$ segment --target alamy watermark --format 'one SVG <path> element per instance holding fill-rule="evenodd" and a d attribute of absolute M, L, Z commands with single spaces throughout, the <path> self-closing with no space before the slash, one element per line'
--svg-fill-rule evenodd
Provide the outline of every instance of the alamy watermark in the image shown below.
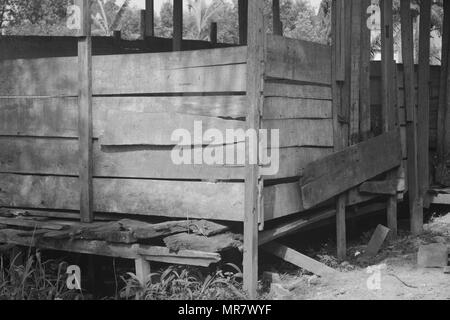
<path fill-rule="evenodd" d="M 204 131 L 203 121 L 194 121 L 194 128 L 193 133 L 186 129 L 181 128 L 176 130 L 172 133 L 171 139 L 176 145 L 172 151 L 171 156 L 172 162 L 176 165 L 198 165 L 221 166 L 233 166 L 260 165 L 260 173 L 265 176 L 269 176 L 276 175 L 279 170 L 279 160 L 280 135 L 278 129 L 263 129 L 257 130 L 251 129 L 247 130 L 239 129 L 226 129 L 225 133 L 219 129 L 211 128 Z"/>

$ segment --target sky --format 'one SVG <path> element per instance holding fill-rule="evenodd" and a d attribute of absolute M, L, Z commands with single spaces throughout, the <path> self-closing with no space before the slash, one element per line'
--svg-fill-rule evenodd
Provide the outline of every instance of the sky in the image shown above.
<path fill-rule="evenodd" d="M 159 12 L 163 2 L 172 1 L 170 0 L 155 0 L 155 11 L 158 12 Z M 145 4 L 145 0 L 132 0 L 132 4 L 133 4 L 142 9 L 144 8 Z M 320 4 L 321 0 L 309 0 L 310 3 L 316 8 L 318 8 Z M 123 0 L 119 0 L 118 3 L 123 2 Z M 207 0 L 207 2 L 210 1 L 212 0 Z"/>

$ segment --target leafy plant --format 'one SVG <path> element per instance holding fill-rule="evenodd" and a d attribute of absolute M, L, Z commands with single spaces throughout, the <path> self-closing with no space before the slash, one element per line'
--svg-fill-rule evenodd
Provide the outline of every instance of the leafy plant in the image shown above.
<path fill-rule="evenodd" d="M 220 270 L 210 274 L 204 274 L 197 269 L 191 268 L 185 268 L 172 266 L 157 273 L 152 273 L 143 283 L 134 273 L 128 273 L 126 277 L 122 277 L 125 285 L 121 292 L 121 297 L 125 299 L 154 300 L 208 300 L 225 299 L 229 300 L 246 299 L 240 288 L 241 284 L 242 274 L 238 267 L 232 264 L 225 265 L 235 271 L 233 272 L 224 272 Z"/>

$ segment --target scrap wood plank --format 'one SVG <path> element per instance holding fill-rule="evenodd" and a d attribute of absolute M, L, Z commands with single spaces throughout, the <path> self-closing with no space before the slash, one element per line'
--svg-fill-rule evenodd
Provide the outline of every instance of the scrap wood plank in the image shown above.
<path fill-rule="evenodd" d="M 147 260 L 165 263 L 209 267 L 211 264 L 220 262 L 221 258 L 220 254 L 189 250 L 181 250 L 176 253 L 171 251 L 167 248 L 163 247 L 135 244 L 112 244 L 105 241 L 94 241 L 78 240 L 62 241 L 59 239 L 48 239 L 42 238 L 38 241 L 29 237 L 17 237 L 18 230 L 8 230 L 0 230 L 0 243 L 6 243 L 24 246 L 31 246 L 49 250 L 53 250 L 112 257 L 135 260 L 143 257 Z"/>
<path fill-rule="evenodd" d="M 302 201 L 304 209 L 309 209 L 342 193 L 376 176 L 400 165 L 401 159 L 400 134 L 398 130 L 394 130 L 390 132 L 356 145 L 312 163 L 305 168 L 303 177 L 300 180 Z"/>
<path fill-rule="evenodd" d="M 373 257 L 377 255 L 388 236 L 391 231 L 390 229 L 385 227 L 382 225 L 378 225 L 378 226 L 375 231 L 370 240 L 365 252 L 364 256 L 371 257 Z"/>
<path fill-rule="evenodd" d="M 362 184 L 359 188 L 359 192 L 366 193 L 374 194 L 391 195 L 397 195 L 397 192 L 398 180 L 392 179 L 394 180 L 378 181 L 369 181 Z"/>
<path fill-rule="evenodd" d="M 167 247 L 172 251 L 177 252 L 181 250 L 193 250 L 207 252 L 222 252 L 229 249 L 235 248 L 242 251 L 243 242 L 242 241 L 242 236 L 237 234 L 227 233 L 211 237 L 207 237 L 196 235 L 197 234 L 180 233 L 164 238 L 163 240 Z"/>
<path fill-rule="evenodd" d="M 290 248 L 275 242 L 271 242 L 263 246 L 264 250 L 282 259 L 299 267 L 317 275 L 323 277 L 329 275 L 337 274 L 337 271 L 325 265 Z"/>
<path fill-rule="evenodd" d="M 61 230 L 67 228 L 63 225 L 55 224 L 55 223 L 36 221 L 30 220 L 26 220 L 14 218 L 8 218 L 0 217 L 0 223 L 9 226 L 13 226 L 30 228 L 37 229 Z"/>

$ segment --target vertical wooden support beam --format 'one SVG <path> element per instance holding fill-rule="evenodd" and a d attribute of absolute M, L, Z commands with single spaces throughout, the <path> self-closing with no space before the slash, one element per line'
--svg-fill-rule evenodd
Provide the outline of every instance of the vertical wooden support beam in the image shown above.
<path fill-rule="evenodd" d="M 418 169 L 418 152 L 417 129 L 416 97 L 414 77 L 414 53 L 413 26 L 411 10 L 411 4 L 410 0 L 401 0 L 402 46 L 402 50 L 404 69 L 404 96 L 407 122 L 407 141 L 408 163 L 407 161 L 409 198 L 411 225 L 411 232 L 414 234 L 420 234 L 423 229 L 423 199 L 420 194 L 419 190 Z"/>
<path fill-rule="evenodd" d="M 81 28 L 78 33 L 78 58 L 79 108 L 78 112 L 79 114 L 79 168 L 80 202 L 80 211 L 81 221 L 87 223 L 92 222 L 94 218 L 93 211 L 93 150 L 92 146 L 93 142 L 92 101 L 92 52 L 91 29 L 90 4 L 90 0 L 76 0 L 76 4 L 81 10 Z"/>
<path fill-rule="evenodd" d="M 238 0 L 238 9 L 239 31 L 239 44 L 242 45 L 247 45 L 247 41 L 248 19 L 248 0 Z"/>
<path fill-rule="evenodd" d="M 360 78 L 361 56 L 361 0 L 352 0 L 351 3 L 351 63 L 350 84 L 350 146 L 360 142 L 360 130 L 359 126 L 360 122 Z"/>
<path fill-rule="evenodd" d="M 218 29 L 217 22 L 212 22 L 210 26 L 210 41 L 212 45 L 216 45 L 217 43 L 217 39 Z"/>
<path fill-rule="evenodd" d="M 443 21 L 442 40 L 441 70 L 440 80 L 439 101 L 437 131 L 437 146 L 438 160 L 441 166 L 445 166 L 445 147 L 446 115 L 448 107 L 447 104 L 447 88 L 449 72 L 448 73 L 449 68 L 450 36 L 450 1 L 443 1 L 444 13 Z M 443 177 L 437 172 L 436 179 L 438 183 Z"/>
<path fill-rule="evenodd" d="M 244 255 L 243 259 L 244 271 L 244 290 L 247 291 L 252 299 L 256 298 L 257 291 L 258 269 L 258 225 L 261 207 L 259 203 L 261 199 L 260 191 L 263 183 L 258 164 L 253 164 L 249 163 L 250 155 L 257 151 L 256 156 L 259 154 L 259 143 L 255 146 L 250 145 L 249 141 L 246 142 L 246 157 L 247 161 L 245 179 L 245 206 L 244 229 Z M 256 130 L 258 133 L 261 126 L 261 122 L 263 99 L 264 58 L 265 38 L 263 7 L 263 2 L 259 0 L 249 0 L 248 15 L 250 21 L 248 31 L 247 77 L 247 96 L 248 104 L 247 126 L 249 130 Z"/>
<path fill-rule="evenodd" d="M 144 38 L 147 37 L 153 37 L 154 35 L 154 0 L 146 0 L 145 4 L 145 8 L 144 25 L 145 26 L 144 31 Z"/>
<path fill-rule="evenodd" d="M 183 23 L 183 0 L 173 0 L 173 51 L 181 51 L 182 49 L 182 45 Z"/>
<path fill-rule="evenodd" d="M 149 276 L 151 273 L 151 267 L 150 262 L 142 258 L 135 260 L 135 269 L 136 273 L 135 274 L 142 286 L 145 286 L 148 280 L 149 280 Z M 142 298 L 141 294 L 137 294 L 136 296 L 136 300 L 141 300 Z"/>
<path fill-rule="evenodd" d="M 420 5 L 420 20 L 419 43 L 419 47 L 418 94 L 418 144 L 419 148 L 418 153 L 419 190 L 422 197 L 425 197 L 429 189 L 429 174 L 430 170 L 429 165 L 429 132 L 430 128 L 429 124 L 430 118 L 430 40 L 431 18 L 431 0 L 421 0 Z"/>
<path fill-rule="evenodd" d="M 276 35 L 283 35 L 283 34 L 280 10 L 280 1 L 278 0 L 272 0 L 273 21 L 273 33 Z"/>
<path fill-rule="evenodd" d="M 395 65 L 394 58 L 393 20 L 393 0 L 381 0 L 380 4 L 381 14 L 381 47 L 382 91 L 382 126 L 384 133 L 394 129 L 397 125 L 396 106 L 394 102 L 394 98 L 397 93 L 394 78 Z M 389 229 L 391 229 L 391 236 L 396 238 L 397 232 L 397 195 L 393 196 L 389 196 L 387 200 L 387 222 Z M 393 172 L 386 177 L 389 179 L 393 179 L 398 178 L 399 174 L 398 170 Z"/>
<path fill-rule="evenodd" d="M 360 132 L 361 138 L 364 142 L 369 139 L 371 135 L 371 120 L 370 77 L 371 46 L 371 32 L 367 25 L 367 8 L 371 5 L 371 0 L 362 0 L 361 25 L 361 62 L 360 85 Z"/>
<path fill-rule="evenodd" d="M 142 284 L 145 284 L 148 279 L 148 277 L 151 273 L 151 269 L 150 262 L 142 258 L 135 260 L 135 264 L 136 276 Z"/>
<path fill-rule="evenodd" d="M 345 98 L 348 98 L 348 86 L 345 81 L 349 72 L 347 72 L 348 66 L 345 56 L 349 42 L 347 35 L 350 33 L 345 31 L 346 20 L 342 18 L 345 17 L 345 12 L 349 12 L 349 2 L 344 2 L 344 0 L 334 0 L 332 3 L 332 84 L 333 94 L 333 111 L 334 141 L 335 151 L 338 152 L 348 146 L 348 132 L 346 129 L 349 123 L 345 120 L 349 112 L 344 108 Z M 346 256 L 346 195 L 339 195 L 336 199 L 336 223 L 337 245 L 337 255 L 340 260 L 345 260 Z"/>

